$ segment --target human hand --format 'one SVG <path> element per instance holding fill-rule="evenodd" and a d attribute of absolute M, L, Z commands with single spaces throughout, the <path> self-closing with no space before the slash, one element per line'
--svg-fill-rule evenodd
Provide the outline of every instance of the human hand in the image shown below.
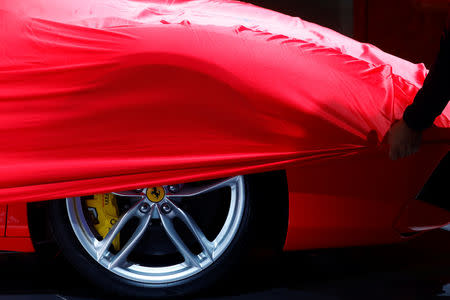
<path fill-rule="evenodd" d="M 405 120 L 400 120 L 392 125 L 388 133 L 388 143 L 390 147 L 389 152 L 389 157 L 393 160 L 406 157 L 415 153 L 418 151 L 420 146 L 422 133 L 421 132 L 410 129 L 404 121 Z"/>

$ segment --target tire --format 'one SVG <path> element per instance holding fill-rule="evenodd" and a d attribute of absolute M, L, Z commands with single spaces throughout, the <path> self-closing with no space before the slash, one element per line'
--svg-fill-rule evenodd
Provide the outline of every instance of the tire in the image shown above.
<path fill-rule="evenodd" d="M 127 297 L 158 298 L 191 295 L 208 289 L 220 282 L 234 269 L 250 250 L 254 223 L 252 196 L 248 176 L 237 176 L 231 178 L 173 186 L 164 186 L 165 198 L 159 202 L 150 202 L 149 189 L 136 190 L 116 193 L 117 202 L 132 200 L 131 207 L 126 206 L 120 218 L 110 231 L 111 237 L 99 237 L 92 225 L 87 213 L 83 197 L 72 198 L 50 201 L 49 210 L 49 218 L 51 231 L 64 256 L 81 275 L 108 293 Z M 114 230 L 120 231 L 121 249 L 116 251 L 112 244 Z M 168 204 L 170 209 L 164 210 L 163 204 Z M 146 200 L 147 206 L 141 206 Z M 170 189 L 177 192 L 171 194 Z"/>

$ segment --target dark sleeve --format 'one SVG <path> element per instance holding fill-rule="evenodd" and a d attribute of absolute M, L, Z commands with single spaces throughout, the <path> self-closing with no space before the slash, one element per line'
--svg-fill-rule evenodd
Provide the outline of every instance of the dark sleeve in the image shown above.
<path fill-rule="evenodd" d="M 429 72 L 422 87 L 415 96 L 413 103 L 406 108 L 403 117 L 403 118 L 409 128 L 419 131 L 431 127 L 436 117 L 440 115 L 445 108 L 450 98 L 450 75 L 449 77 L 450 67 L 449 59 L 450 51 L 449 29 L 448 22 L 441 39 L 440 49 L 436 60 Z"/>

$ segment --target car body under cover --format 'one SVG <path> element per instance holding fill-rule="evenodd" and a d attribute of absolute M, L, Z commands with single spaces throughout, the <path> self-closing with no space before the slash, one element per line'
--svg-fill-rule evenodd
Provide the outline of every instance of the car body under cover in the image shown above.
<path fill-rule="evenodd" d="M 5 142 L 0 145 L 0 204 L 48 200 L 142 187 L 277 170 L 286 170 L 289 192 L 289 228 L 285 248 L 289 250 L 397 241 L 401 233 L 445 225 L 449 218 L 448 212 L 414 199 L 449 149 L 450 133 L 450 109 L 446 109 L 430 129 L 424 132 L 422 150 L 408 159 L 397 161 L 388 160 L 383 141 L 392 123 L 400 118 L 406 106 L 411 103 L 428 72 L 423 64 L 414 64 L 315 24 L 248 4 L 234 1 L 137 1 L 117 0 L 109 1 L 65 0 L 50 4 L 43 0 L 1 2 L 0 7 L 0 139 Z M 414 217 L 414 209 L 431 212 L 429 218 Z"/>

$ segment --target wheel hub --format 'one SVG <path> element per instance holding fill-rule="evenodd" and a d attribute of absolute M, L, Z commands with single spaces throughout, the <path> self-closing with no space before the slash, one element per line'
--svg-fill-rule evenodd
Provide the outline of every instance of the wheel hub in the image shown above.
<path fill-rule="evenodd" d="M 155 203 L 157 203 L 164 199 L 165 195 L 165 189 L 161 186 L 157 186 L 159 187 L 151 187 L 147 188 L 145 193 L 147 198 L 152 202 Z"/>
<path fill-rule="evenodd" d="M 165 284 L 185 279 L 200 272 L 216 261 L 229 246 L 238 230 L 244 210 L 244 183 L 242 175 L 210 182 L 206 181 L 188 185 L 151 187 L 110 193 L 120 198 L 121 208 L 120 216 L 104 237 L 99 239 L 88 223 L 85 214 L 85 201 L 78 197 L 66 199 L 68 214 L 74 232 L 82 246 L 90 256 L 106 269 L 124 278 L 142 283 Z M 217 223 L 203 222 L 205 213 L 208 215 L 218 209 L 204 209 L 205 203 L 211 203 L 224 209 Z M 111 247 L 115 239 L 119 238 L 125 240 L 115 252 Z M 215 200 L 210 197 L 216 194 L 222 195 Z M 213 235 L 210 229 L 215 227 Z"/>

